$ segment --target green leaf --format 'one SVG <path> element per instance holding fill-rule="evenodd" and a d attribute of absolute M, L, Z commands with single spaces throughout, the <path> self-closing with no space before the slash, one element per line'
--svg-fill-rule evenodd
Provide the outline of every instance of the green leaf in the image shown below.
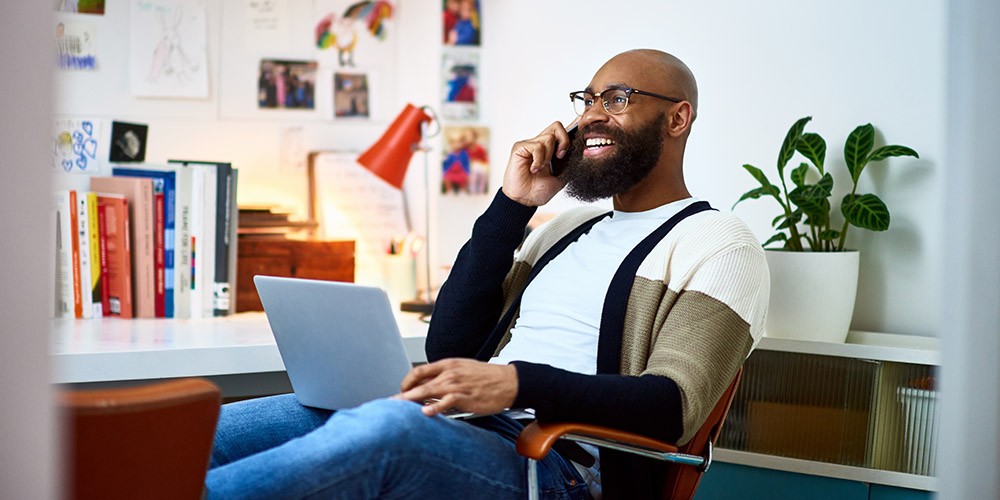
<path fill-rule="evenodd" d="M 782 145 L 777 162 L 777 167 L 780 178 L 784 179 L 784 167 L 794 154 L 796 146 L 803 132 L 805 126 L 811 119 L 811 117 L 803 117 L 794 123 L 788 131 Z"/>
<path fill-rule="evenodd" d="M 734 207 L 741 202 L 748 199 L 757 199 L 764 195 L 777 196 L 780 194 L 780 190 L 775 186 L 771 185 L 769 189 L 762 187 L 755 188 L 743 194 L 737 202 L 732 206 Z"/>
<path fill-rule="evenodd" d="M 781 224 L 776 227 L 777 230 L 786 229 L 796 224 L 798 224 L 801 220 L 803 215 L 803 211 L 799 209 L 794 211 L 791 216 L 792 217 L 786 219 L 784 214 L 781 215 L 773 221 L 772 226 L 776 223 L 779 219 L 782 220 Z"/>
<path fill-rule="evenodd" d="M 832 183 L 832 178 L 829 173 L 826 173 L 820 183 L 806 185 L 795 189 L 789 193 L 789 200 L 802 210 L 810 219 L 809 224 L 825 224 L 829 217 L 830 204 L 828 198 L 831 194 L 830 187 Z"/>
<path fill-rule="evenodd" d="M 790 177 L 793 183 L 797 186 L 801 186 L 805 184 L 805 177 L 809 169 L 809 165 L 805 163 L 801 163 L 800 165 L 791 172 Z"/>
<path fill-rule="evenodd" d="M 815 133 L 805 133 L 800 138 L 796 145 L 796 150 L 811 161 L 817 168 L 822 175 L 824 172 L 824 166 L 826 150 L 827 146 L 825 140 L 819 135 Z"/>
<path fill-rule="evenodd" d="M 761 246 L 765 247 L 770 244 L 777 242 L 787 242 L 787 236 L 784 232 L 780 232 L 775 234 L 765 242 Z"/>
<path fill-rule="evenodd" d="M 880 161 L 889 157 L 908 156 L 919 158 L 918 153 L 912 149 L 905 146 L 897 145 L 887 145 L 879 148 L 872 152 L 867 161 L 872 162 Z"/>
<path fill-rule="evenodd" d="M 849 223 L 855 226 L 875 231 L 884 231 L 889 228 L 890 216 L 886 204 L 874 194 L 854 195 L 848 194 L 842 201 L 841 212 Z"/>
<path fill-rule="evenodd" d="M 852 131 L 845 142 L 844 155 L 848 169 L 851 173 L 852 179 L 855 186 L 868 160 L 868 156 L 874 145 L 874 128 L 870 123 L 859 126 Z"/>
<path fill-rule="evenodd" d="M 825 230 L 820 232 L 819 237 L 821 240 L 828 241 L 833 241 L 840 238 L 840 231 L 832 229 L 829 230 Z"/>
<path fill-rule="evenodd" d="M 761 186 L 768 189 L 773 186 L 767 177 L 760 169 L 749 164 L 744 164 L 743 167 L 746 170 L 761 184 Z"/>
<path fill-rule="evenodd" d="M 829 173 L 825 173 L 817 183 L 818 188 L 822 189 L 822 192 L 825 193 L 823 197 L 829 197 L 832 193 L 834 182 L 832 175 Z"/>

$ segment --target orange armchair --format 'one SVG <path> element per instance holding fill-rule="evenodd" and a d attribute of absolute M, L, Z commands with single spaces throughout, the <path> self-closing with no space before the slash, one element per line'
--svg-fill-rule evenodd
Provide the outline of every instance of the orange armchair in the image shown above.
<path fill-rule="evenodd" d="M 138 387 L 102 390 L 65 391 L 60 394 L 59 403 L 65 423 L 67 448 L 64 455 L 67 478 L 65 497 L 71 499 L 198 499 L 202 496 L 221 400 L 221 392 L 213 383 L 200 379 L 183 379 Z"/>
<path fill-rule="evenodd" d="M 516 443 L 518 453 L 528 458 L 528 473 L 529 499 L 538 500 L 536 462 L 543 459 L 558 439 L 565 439 L 634 454 L 671 463 L 663 480 L 663 499 L 689 499 L 693 497 L 702 475 L 711 465 L 713 447 L 737 389 L 742 373 L 740 369 L 702 426 L 687 444 L 679 446 L 631 433 L 594 425 L 573 423 L 545 423 L 533 422 L 522 431 Z"/>

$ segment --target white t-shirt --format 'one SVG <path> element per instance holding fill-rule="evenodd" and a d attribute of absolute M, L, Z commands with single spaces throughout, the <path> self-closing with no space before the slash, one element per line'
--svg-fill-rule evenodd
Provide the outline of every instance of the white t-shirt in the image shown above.
<path fill-rule="evenodd" d="M 643 212 L 614 212 L 611 217 L 603 219 L 551 261 L 532 281 L 524 291 L 519 316 L 511 333 L 511 340 L 491 362 L 505 365 L 512 361 L 525 361 L 543 364 L 583 374 L 595 374 L 600 323 L 605 297 L 612 278 L 626 256 L 637 244 L 668 219 L 696 201 L 696 198 L 687 198 Z"/>

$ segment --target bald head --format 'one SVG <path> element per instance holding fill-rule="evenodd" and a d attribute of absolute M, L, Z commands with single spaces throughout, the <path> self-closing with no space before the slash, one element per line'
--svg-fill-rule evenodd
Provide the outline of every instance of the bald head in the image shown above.
<path fill-rule="evenodd" d="M 686 64 L 678 58 L 665 52 L 653 49 L 635 49 L 618 54 L 608 61 L 601 69 L 613 65 L 623 64 L 630 68 L 637 77 L 647 81 L 658 82 L 657 90 L 652 89 L 642 89 L 657 92 L 662 92 L 667 95 L 685 100 L 691 103 L 695 115 L 697 115 L 698 101 L 698 95 L 697 84 L 693 74 Z"/>

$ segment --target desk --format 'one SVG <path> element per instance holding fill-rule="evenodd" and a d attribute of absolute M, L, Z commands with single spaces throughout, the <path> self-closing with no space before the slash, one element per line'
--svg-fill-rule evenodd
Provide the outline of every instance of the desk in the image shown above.
<path fill-rule="evenodd" d="M 119 386 L 157 379 L 199 376 L 208 378 L 218 384 L 227 398 L 290 392 L 291 388 L 266 317 L 263 312 L 249 312 L 226 317 L 188 320 L 168 319 L 142 319 L 124 320 L 113 318 L 90 320 L 61 319 L 53 321 L 51 349 L 53 359 L 55 383 L 89 387 Z M 416 314 L 396 313 L 407 356 L 414 363 L 426 362 L 424 348 L 427 326 Z"/>

